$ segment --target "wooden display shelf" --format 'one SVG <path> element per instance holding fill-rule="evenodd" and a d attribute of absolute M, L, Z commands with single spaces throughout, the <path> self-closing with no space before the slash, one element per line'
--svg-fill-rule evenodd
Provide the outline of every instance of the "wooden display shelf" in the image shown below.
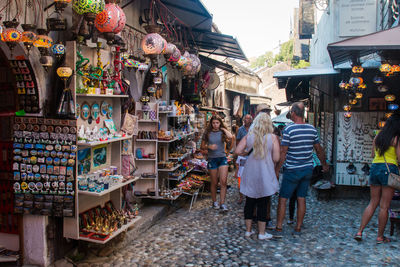
<path fill-rule="evenodd" d="M 79 237 L 79 240 L 81 240 L 89 242 L 101 244 L 105 244 L 124 231 L 125 231 L 134 224 L 141 219 L 141 216 L 137 216 L 137 217 L 125 225 L 124 225 L 119 229 L 111 234 L 106 240 L 102 241 L 103 240 L 98 240 L 85 237 Z"/>
<path fill-rule="evenodd" d="M 107 194 L 122 187 L 131 183 L 135 181 L 139 180 L 140 177 L 136 177 L 134 178 L 122 183 L 120 183 L 110 188 L 99 193 L 97 192 L 92 192 L 88 191 L 78 190 L 78 194 L 94 196 L 102 196 Z"/>
<path fill-rule="evenodd" d="M 130 139 L 133 137 L 131 136 L 127 136 L 125 137 L 118 138 L 114 138 L 104 141 L 98 141 L 86 143 L 79 143 L 78 141 L 78 146 L 85 147 L 91 147 L 100 145 L 105 144 L 121 141 Z"/>
<path fill-rule="evenodd" d="M 195 167 L 191 167 L 190 169 L 183 174 L 182 174 L 179 176 L 175 178 L 173 177 L 168 177 L 169 180 L 179 181 L 181 180 L 189 174 L 194 168 Z"/>
<path fill-rule="evenodd" d="M 18 255 L 11 255 L 9 256 L 0 256 L 0 262 L 14 262 L 18 261 L 19 257 Z"/>
<path fill-rule="evenodd" d="M 178 169 L 181 165 L 182 164 L 177 164 L 176 166 L 170 169 L 158 169 L 158 171 L 168 172 L 172 172 Z"/>
<path fill-rule="evenodd" d="M 194 134 L 196 132 L 190 132 L 192 133 L 185 134 L 181 136 L 173 138 L 174 139 L 168 140 L 158 140 L 158 142 L 163 143 L 169 143 L 184 139 L 185 138 L 189 136 Z"/>
<path fill-rule="evenodd" d="M 181 117 L 187 117 L 191 115 L 185 114 L 183 115 L 168 115 L 168 117 L 178 118 Z"/>
<path fill-rule="evenodd" d="M 168 114 L 172 112 L 173 111 L 159 111 L 159 114 Z"/>
<path fill-rule="evenodd" d="M 149 120 L 139 119 L 138 122 L 147 123 L 153 123 L 157 122 L 158 124 L 158 120 Z"/>
<path fill-rule="evenodd" d="M 141 142 L 157 142 L 157 139 L 137 139 L 134 141 Z"/>
<path fill-rule="evenodd" d="M 149 199 L 164 200 L 169 200 L 173 201 L 179 198 L 182 194 L 181 192 L 179 195 L 178 195 L 173 198 L 167 198 L 160 196 L 137 196 L 137 198 L 145 198 Z"/>
<path fill-rule="evenodd" d="M 155 158 L 143 158 L 141 159 L 135 158 L 135 160 L 142 161 L 154 161 L 157 159 Z"/>
<path fill-rule="evenodd" d="M 189 155 L 192 153 L 188 152 L 183 155 L 179 157 L 168 157 L 169 160 L 176 160 L 181 161 Z"/>
<path fill-rule="evenodd" d="M 127 98 L 130 96 L 126 95 L 114 95 L 98 94 L 76 94 L 77 97 L 102 97 L 109 98 L 107 97 L 122 98 Z"/>

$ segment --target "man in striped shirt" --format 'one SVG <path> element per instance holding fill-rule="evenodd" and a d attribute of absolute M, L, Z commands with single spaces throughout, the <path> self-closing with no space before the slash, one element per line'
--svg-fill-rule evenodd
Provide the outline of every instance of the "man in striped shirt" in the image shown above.
<path fill-rule="evenodd" d="M 284 128 L 281 144 L 281 150 L 280 161 L 275 168 L 278 175 L 281 167 L 285 162 L 282 182 L 280 192 L 277 215 L 277 222 L 276 226 L 275 237 L 281 237 L 282 226 L 286 211 L 286 201 L 292 196 L 293 192 L 297 190 L 297 202 L 298 206 L 297 217 L 297 222 L 294 233 L 300 233 L 306 209 L 306 204 L 305 200 L 312 175 L 313 165 L 313 160 L 312 153 L 315 148 L 317 155 L 321 162 L 324 171 L 328 171 L 329 167 L 326 162 L 324 150 L 320 144 L 317 131 L 312 125 L 304 123 L 304 104 L 300 102 L 296 102 L 291 107 L 289 112 L 290 118 L 294 123 Z"/>

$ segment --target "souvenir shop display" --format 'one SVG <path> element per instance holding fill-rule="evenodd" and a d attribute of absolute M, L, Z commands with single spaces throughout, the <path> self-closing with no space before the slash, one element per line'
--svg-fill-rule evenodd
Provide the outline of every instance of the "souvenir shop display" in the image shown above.
<path fill-rule="evenodd" d="M 35 75 L 34 74 L 32 66 L 28 60 L 9 60 L 12 72 L 14 74 L 16 83 L 18 98 L 18 104 L 20 110 L 25 110 L 26 113 L 40 113 L 39 96 L 39 91 Z"/>
<path fill-rule="evenodd" d="M 75 205 L 75 171 L 77 151 L 76 137 L 77 127 L 75 120 L 64 120 L 48 119 L 32 117 L 16 117 L 14 126 L 13 165 L 15 204 L 14 213 L 33 214 L 62 217 L 74 217 Z"/>

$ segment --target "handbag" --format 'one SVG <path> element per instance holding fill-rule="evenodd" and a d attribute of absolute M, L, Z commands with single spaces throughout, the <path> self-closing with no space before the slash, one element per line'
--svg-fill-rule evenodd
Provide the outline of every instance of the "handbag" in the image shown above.
<path fill-rule="evenodd" d="M 400 175 L 398 175 L 394 173 L 390 172 L 390 170 L 386 161 L 385 157 L 383 155 L 383 157 L 385 161 L 386 166 L 389 173 L 388 180 L 388 186 L 389 186 L 397 190 L 400 190 Z"/>

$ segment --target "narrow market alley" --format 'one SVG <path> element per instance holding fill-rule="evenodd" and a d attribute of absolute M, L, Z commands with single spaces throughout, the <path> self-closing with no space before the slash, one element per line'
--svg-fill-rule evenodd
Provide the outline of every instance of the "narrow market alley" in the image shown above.
<path fill-rule="evenodd" d="M 251 238 L 244 238 L 243 206 L 236 203 L 238 192 L 233 179 L 231 179 L 232 186 L 228 191 L 228 200 L 230 211 L 225 213 L 211 209 L 210 199 L 206 194 L 195 203 L 193 209 L 189 212 L 187 206 L 162 219 L 127 246 L 117 250 L 110 256 L 105 258 L 96 258 L 90 263 L 79 263 L 79 267 L 90 266 L 396 266 L 400 259 L 398 251 L 399 243 L 396 237 L 399 233 L 397 228 L 390 244 L 375 244 L 377 224 L 377 218 L 375 214 L 364 233 L 364 241 L 359 243 L 352 238 L 358 226 L 362 211 L 368 203 L 368 199 L 337 199 L 326 201 L 317 201 L 314 190 L 310 190 L 304 229 L 301 235 L 296 236 L 292 235 L 293 227 L 285 224 L 284 235 L 282 239 L 259 241 L 254 234 Z M 272 207 L 273 217 L 275 216 L 278 197 L 274 195 Z M 385 234 L 389 235 L 389 222 Z"/>

